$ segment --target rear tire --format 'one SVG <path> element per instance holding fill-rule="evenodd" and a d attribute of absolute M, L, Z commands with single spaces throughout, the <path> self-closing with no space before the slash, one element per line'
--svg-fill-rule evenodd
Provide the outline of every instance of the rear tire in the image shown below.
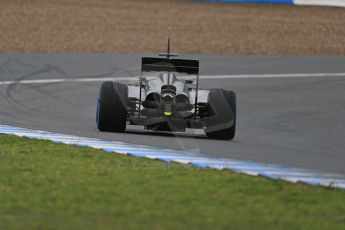
<path fill-rule="evenodd" d="M 208 108 L 210 116 L 207 119 L 205 132 L 208 137 L 212 139 L 226 140 L 230 140 L 234 139 L 236 131 L 236 96 L 235 92 L 221 89 L 212 89 L 209 94 L 208 99 Z"/>
<path fill-rule="evenodd" d="M 127 112 L 128 90 L 128 86 L 117 82 L 104 82 L 101 87 L 97 104 L 97 109 L 96 120 L 97 126 L 100 131 L 109 132 L 124 132 L 126 128 Z"/>

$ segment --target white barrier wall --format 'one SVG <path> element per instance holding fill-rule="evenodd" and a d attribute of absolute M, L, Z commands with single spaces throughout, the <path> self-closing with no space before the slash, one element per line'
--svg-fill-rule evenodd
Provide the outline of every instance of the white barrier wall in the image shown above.
<path fill-rule="evenodd" d="M 197 1 L 206 2 L 220 2 L 239 3 L 261 3 L 280 4 L 290 4 L 301 5 L 328 6 L 341 7 L 345 7 L 345 0 L 199 0 Z"/>
<path fill-rule="evenodd" d="M 313 5 L 326 6 L 330 6 L 345 7 L 345 0 L 294 0 L 294 4 L 299 5 Z"/>

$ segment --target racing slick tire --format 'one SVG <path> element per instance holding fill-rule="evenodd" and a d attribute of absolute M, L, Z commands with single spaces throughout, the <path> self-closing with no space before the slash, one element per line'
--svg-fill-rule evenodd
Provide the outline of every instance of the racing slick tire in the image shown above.
<path fill-rule="evenodd" d="M 97 107 L 96 120 L 97 126 L 100 131 L 109 132 L 124 132 L 126 128 L 127 111 L 128 93 L 128 86 L 117 82 L 108 82 L 103 83 L 100 90 L 99 97 L 97 103 Z"/>
<path fill-rule="evenodd" d="M 236 129 L 236 96 L 235 92 L 221 89 L 213 89 L 209 91 L 208 100 L 208 106 L 209 116 L 206 121 L 206 125 L 205 132 L 208 137 L 212 139 L 227 140 L 231 140 L 235 137 Z"/>

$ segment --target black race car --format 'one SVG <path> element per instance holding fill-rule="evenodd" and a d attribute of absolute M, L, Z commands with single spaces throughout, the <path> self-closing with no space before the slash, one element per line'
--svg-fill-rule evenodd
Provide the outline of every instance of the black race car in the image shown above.
<path fill-rule="evenodd" d="M 160 55 L 165 57 L 142 57 L 141 74 L 137 82 L 133 84 L 124 84 L 117 82 L 104 82 L 101 87 L 97 103 L 97 111 L 96 118 L 97 126 L 100 131 L 111 132 L 125 132 L 127 124 L 144 126 L 147 130 L 162 131 L 176 131 L 183 132 L 186 128 L 203 129 L 209 138 L 227 140 L 235 138 L 236 124 L 236 94 L 232 91 L 221 89 L 203 89 L 199 88 L 199 60 L 180 59 L 174 58 L 178 55 L 170 53 L 170 37 L 168 43 L 168 52 Z"/>

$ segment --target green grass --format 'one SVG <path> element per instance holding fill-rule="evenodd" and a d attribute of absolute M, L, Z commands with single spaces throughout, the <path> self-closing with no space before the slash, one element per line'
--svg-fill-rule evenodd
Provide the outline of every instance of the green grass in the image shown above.
<path fill-rule="evenodd" d="M 189 165 L 167 164 L 157 161 L 107 153 L 90 148 L 84 148 L 11 136 L 0 135 L 0 229 L 122 229 L 179 229 L 314 229 L 345 229 L 345 192 L 337 189 L 292 184 L 281 181 L 275 182 L 267 179 L 235 174 L 230 172 L 196 168 Z"/>

